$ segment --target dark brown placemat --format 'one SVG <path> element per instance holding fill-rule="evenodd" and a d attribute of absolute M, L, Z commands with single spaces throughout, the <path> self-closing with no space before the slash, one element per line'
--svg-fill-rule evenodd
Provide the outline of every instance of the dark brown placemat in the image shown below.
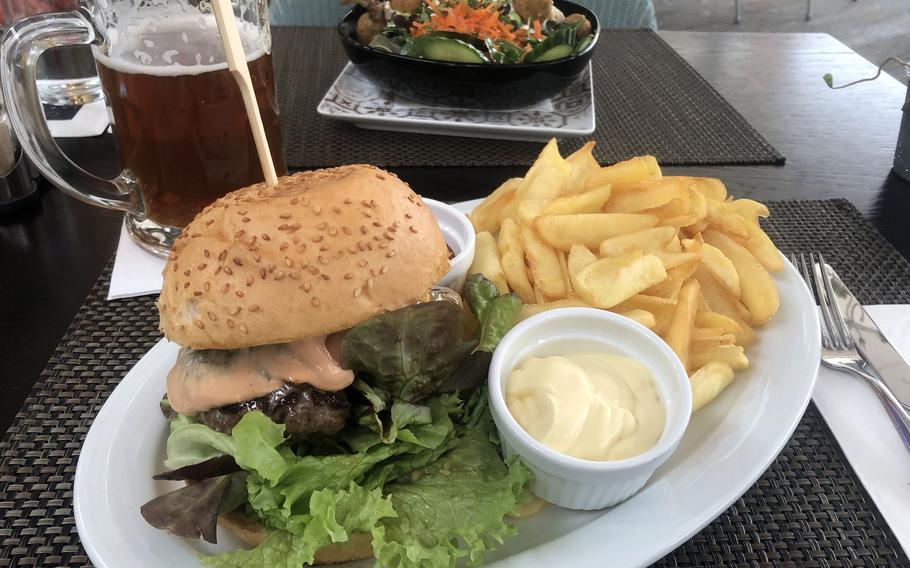
<path fill-rule="evenodd" d="M 782 164 L 785 158 L 776 150 L 684 60 L 652 30 L 612 30 L 603 33 L 592 61 L 597 127 L 592 138 L 597 141 L 596 156 L 602 164 L 613 163 L 636 155 L 653 154 L 662 165 Z M 382 167 L 407 166 L 529 166 L 541 149 L 541 143 L 474 139 L 366 130 L 317 114 L 317 106 L 347 61 L 334 28 L 273 28 L 273 48 L 287 164 L 294 168 L 328 167 L 349 163 L 369 163 Z M 566 139 L 560 146 L 564 153 L 572 152 L 590 137 Z M 390 137 L 401 138 L 394 144 L 389 143 Z"/>
<path fill-rule="evenodd" d="M 159 338 L 154 297 L 105 301 L 110 275 L 110 267 L 101 276 L 0 444 L 0 566 L 89 565 L 79 541 L 72 512 L 72 484 L 80 446 L 96 413 L 119 380 Z M 710 525 L 657 564 L 661 566 L 910 566 L 897 541 L 853 473 L 831 433 L 812 404 L 785 449 L 754 487 Z M 784 252 L 821 250 L 863 303 L 910 303 L 910 264 L 844 200 L 772 203 L 768 232 Z M 604 551 L 605 565 L 610 551 Z"/>

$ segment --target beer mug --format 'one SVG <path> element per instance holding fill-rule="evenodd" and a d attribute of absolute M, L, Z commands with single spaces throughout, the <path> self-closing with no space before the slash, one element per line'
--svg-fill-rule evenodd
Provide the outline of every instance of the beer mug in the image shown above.
<path fill-rule="evenodd" d="M 137 243 L 156 254 L 166 255 L 179 232 L 201 209 L 225 193 L 264 180 L 240 91 L 228 70 L 210 0 L 82 0 L 77 11 L 29 17 L 13 25 L 0 45 L 0 84 L 17 137 L 34 164 L 49 181 L 74 197 L 94 205 L 126 212 L 127 231 Z M 111 112 L 113 131 L 123 171 L 109 181 L 93 176 L 69 161 L 56 145 L 45 121 L 36 86 L 36 62 L 44 49 L 73 44 L 91 44 L 96 66 Z M 273 75 L 267 0 L 231 0 L 276 169 L 280 175 L 286 173 Z"/>

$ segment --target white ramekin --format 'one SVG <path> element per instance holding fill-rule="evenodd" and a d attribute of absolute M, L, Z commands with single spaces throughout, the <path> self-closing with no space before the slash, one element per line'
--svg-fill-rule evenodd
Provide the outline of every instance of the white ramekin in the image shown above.
<path fill-rule="evenodd" d="M 468 217 L 453 206 L 431 199 L 423 198 L 424 202 L 429 206 L 440 227 L 446 242 L 455 255 L 450 261 L 451 266 L 450 270 L 437 284 L 461 292 L 468 271 L 473 261 L 475 250 L 475 234 L 474 229 Z"/>
<path fill-rule="evenodd" d="M 634 495 L 677 448 L 688 424 L 691 411 L 691 392 L 686 371 L 674 353 L 657 335 L 631 319 L 595 308 L 566 308 L 548 311 L 525 320 L 508 332 L 495 350 L 489 371 L 489 393 L 491 410 L 507 457 L 516 453 L 535 474 L 533 492 L 546 501 L 571 509 L 593 510 L 615 505 Z M 509 412 L 504 397 L 506 382 L 512 369 L 531 356 L 542 357 L 583 352 L 610 352 L 634 357 L 649 369 L 666 410 L 665 427 L 657 445 L 639 456 L 617 461 L 593 461 L 574 458 L 549 449 L 526 432 Z"/>

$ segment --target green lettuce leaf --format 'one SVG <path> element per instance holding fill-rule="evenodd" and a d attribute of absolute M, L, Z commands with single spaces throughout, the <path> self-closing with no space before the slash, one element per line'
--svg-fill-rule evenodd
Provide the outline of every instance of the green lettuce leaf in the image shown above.
<path fill-rule="evenodd" d="M 272 568 L 276 567 L 297 568 L 313 562 L 317 550 L 331 543 L 347 542 L 353 532 L 370 532 L 378 526 L 382 519 L 394 517 L 395 513 L 390 499 L 383 496 L 379 489 L 367 490 L 352 483 L 346 489 L 322 490 L 313 493 L 309 500 L 309 512 L 297 516 L 287 530 L 274 530 L 261 545 L 249 550 L 241 550 L 217 556 L 202 557 L 201 561 L 206 565 L 216 568 Z"/>

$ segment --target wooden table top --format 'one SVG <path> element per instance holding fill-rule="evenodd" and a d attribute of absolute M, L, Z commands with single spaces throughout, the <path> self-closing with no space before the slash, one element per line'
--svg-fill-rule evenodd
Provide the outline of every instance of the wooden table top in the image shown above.
<path fill-rule="evenodd" d="M 822 74 L 832 72 L 837 83 L 874 74 L 875 66 L 829 35 L 818 34 L 660 32 L 663 37 L 787 158 L 786 166 L 667 167 L 667 173 L 720 177 L 733 195 L 763 200 L 849 198 L 904 255 L 910 259 L 910 184 L 890 172 L 906 88 L 889 76 L 845 90 L 831 91 L 822 83 Z M 4 394 L 0 399 L 0 425 L 5 429 L 15 415 L 87 293 L 116 247 L 122 215 L 91 207 L 47 188 L 39 205 L 32 210 L 0 219 L 0 339 L 0 357 Z M 420 193 L 433 198 L 454 201 L 482 197 L 508 177 L 522 175 L 523 168 L 495 167 L 487 168 L 401 168 L 394 170 Z M 117 171 L 113 142 L 108 136 L 85 140 L 60 140 L 61 146 L 78 163 L 95 173 L 111 176 Z"/>

